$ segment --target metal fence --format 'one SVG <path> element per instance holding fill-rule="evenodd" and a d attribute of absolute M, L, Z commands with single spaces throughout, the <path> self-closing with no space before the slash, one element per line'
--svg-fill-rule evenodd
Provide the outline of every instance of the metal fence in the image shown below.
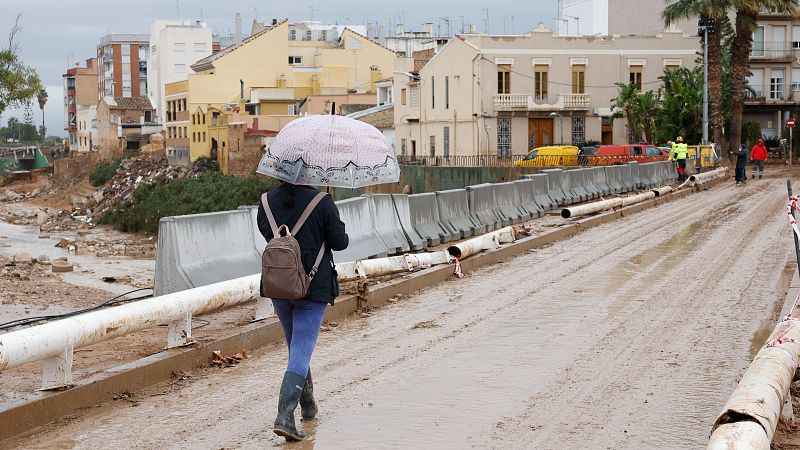
<path fill-rule="evenodd" d="M 414 156 L 402 155 L 398 157 L 400 165 L 409 165 L 441 167 L 565 167 L 617 165 L 632 162 L 646 163 L 663 161 L 667 160 L 668 156 L 642 156 L 620 155 L 597 156 L 571 155 L 542 155 L 526 160 L 524 155 L 516 155 L 508 157 L 503 157 L 495 155 L 465 156 L 452 156 L 448 157 L 440 156 Z"/>

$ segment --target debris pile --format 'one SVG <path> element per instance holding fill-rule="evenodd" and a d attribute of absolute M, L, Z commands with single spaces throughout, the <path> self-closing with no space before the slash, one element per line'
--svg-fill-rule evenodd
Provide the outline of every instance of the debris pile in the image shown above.
<path fill-rule="evenodd" d="M 162 154 L 151 154 L 130 158 L 122 161 L 112 179 L 103 187 L 86 199 L 83 208 L 89 212 L 89 216 L 95 216 L 111 210 L 130 197 L 135 189 L 141 185 L 154 183 L 165 184 L 174 179 L 195 178 L 203 173 L 213 170 L 214 163 L 206 159 L 200 159 L 189 167 L 175 166 L 169 166 L 166 156 Z"/>

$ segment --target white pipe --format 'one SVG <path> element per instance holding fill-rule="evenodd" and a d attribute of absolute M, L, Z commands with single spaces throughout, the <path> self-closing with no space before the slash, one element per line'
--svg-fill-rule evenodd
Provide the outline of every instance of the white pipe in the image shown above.
<path fill-rule="evenodd" d="M 757 423 L 749 421 L 725 424 L 715 430 L 710 439 L 707 449 L 710 450 L 770 450 L 770 442 L 761 426 Z"/>
<path fill-rule="evenodd" d="M 661 186 L 663 187 L 656 188 L 652 190 L 655 194 L 656 197 L 662 196 L 672 192 L 673 188 L 670 186 Z"/>
<path fill-rule="evenodd" d="M 256 274 L 222 282 L 87 313 L 0 335 L 0 370 L 13 367 L 63 354 L 65 349 L 83 347 L 128 334 L 183 319 L 188 314 L 199 314 L 217 310 L 254 299 L 259 296 L 260 274 Z"/>
<path fill-rule="evenodd" d="M 485 250 L 499 248 L 501 244 L 514 242 L 515 238 L 513 227 L 509 226 L 457 244 L 448 247 L 447 253 L 458 259 L 463 259 Z"/>
<path fill-rule="evenodd" d="M 699 184 L 703 184 L 711 180 L 726 174 L 727 170 L 726 168 L 719 168 L 714 170 L 697 174 L 691 175 L 688 180 L 689 182 Z"/>
<path fill-rule="evenodd" d="M 654 198 L 656 195 L 654 191 L 649 191 L 643 193 L 631 196 L 623 197 L 622 200 L 623 200 L 622 205 L 624 207 L 645 201 Z"/>
<path fill-rule="evenodd" d="M 788 318 L 778 324 L 765 347 L 761 349 L 743 375 L 741 380 L 712 428 L 712 437 L 707 448 L 738 448 L 721 446 L 734 440 L 732 435 L 739 432 L 740 428 L 728 427 L 722 430 L 723 425 L 749 422 L 757 424 L 767 443 L 771 442 L 776 428 L 800 358 L 800 319 Z"/>
<path fill-rule="evenodd" d="M 562 209 L 561 214 L 562 218 L 568 218 L 580 216 L 606 210 L 614 208 L 621 207 L 623 202 L 622 198 L 615 198 L 613 199 L 599 201 L 577 206 Z"/>

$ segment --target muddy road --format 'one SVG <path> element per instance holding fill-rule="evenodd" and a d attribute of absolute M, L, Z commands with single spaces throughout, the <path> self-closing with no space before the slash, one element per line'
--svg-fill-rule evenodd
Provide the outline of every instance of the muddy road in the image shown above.
<path fill-rule="evenodd" d="M 320 411 L 317 421 L 303 424 L 311 439 L 286 448 L 635 448 L 703 448 L 712 422 L 735 386 L 739 376 L 772 329 L 793 269 L 791 235 L 784 216 L 785 180 L 771 177 L 738 188 L 728 184 L 592 229 L 573 238 L 452 280 L 324 330 L 312 363 Z M 138 394 L 136 402 L 122 401 L 92 409 L 4 445 L 43 448 L 262 448 L 283 443 L 271 431 L 286 354 L 283 345 L 261 350 L 235 368 L 199 370 L 188 381 L 167 383 Z"/>

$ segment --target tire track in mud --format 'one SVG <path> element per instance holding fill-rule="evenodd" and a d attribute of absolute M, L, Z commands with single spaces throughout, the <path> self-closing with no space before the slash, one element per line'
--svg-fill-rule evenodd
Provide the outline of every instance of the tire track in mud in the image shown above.
<path fill-rule="evenodd" d="M 322 333 L 312 364 L 321 414 L 316 424 L 304 424 L 314 440 L 286 448 L 311 448 L 315 443 L 324 448 L 455 447 L 564 447 L 563 443 L 609 443 L 616 448 L 643 441 L 596 430 L 599 415 L 613 427 L 624 424 L 632 411 L 613 412 L 614 404 L 629 408 L 627 380 L 636 375 L 657 387 L 659 380 L 644 375 L 649 368 L 678 377 L 683 366 L 669 366 L 691 350 L 705 352 L 705 328 L 691 328 L 692 335 L 678 340 L 687 348 L 686 353 L 651 354 L 652 341 L 680 327 L 696 304 L 673 293 L 669 277 L 658 277 L 660 271 L 674 269 L 676 262 L 708 251 L 704 233 L 718 233 L 727 226 L 721 217 L 747 214 L 747 205 L 760 204 L 754 214 L 773 208 L 762 201 L 770 194 L 725 186 L 690 196 L 588 230 L 571 238 L 430 288 Z M 71 440 L 79 448 L 125 446 L 138 448 L 171 447 L 179 439 L 183 447 L 220 447 L 257 448 L 282 442 L 271 433 L 277 389 L 285 363 L 285 347 L 281 343 L 226 371 L 205 371 L 193 382 L 165 395 L 142 399 L 136 409 L 113 405 L 88 411 L 72 421 L 54 426 L 19 442 L 23 446 L 51 447 Z M 712 361 L 727 377 L 721 383 L 732 390 L 731 380 L 739 369 L 735 356 L 727 367 Z M 781 257 L 781 252 L 761 253 L 759 260 Z M 743 255 L 753 255 L 755 242 L 739 250 Z M 634 383 L 636 398 L 651 391 Z M 682 288 L 704 292 L 696 281 Z M 692 225 L 707 219 L 707 228 L 698 231 Z M 717 314 L 718 321 L 734 320 L 723 311 Z M 675 306 L 661 311 L 660 306 L 672 300 Z M 720 408 L 713 399 L 706 399 L 712 410 Z M 649 323 L 658 318 L 663 325 L 655 328 Z M 575 434 L 585 434 L 590 441 L 581 441 Z M 748 323 L 735 332 L 748 333 Z M 721 256 L 737 259 L 731 250 Z M 620 349 L 617 355 L 603 346 Z M 746 233 L 731 231 L 733 238 Z"/>

